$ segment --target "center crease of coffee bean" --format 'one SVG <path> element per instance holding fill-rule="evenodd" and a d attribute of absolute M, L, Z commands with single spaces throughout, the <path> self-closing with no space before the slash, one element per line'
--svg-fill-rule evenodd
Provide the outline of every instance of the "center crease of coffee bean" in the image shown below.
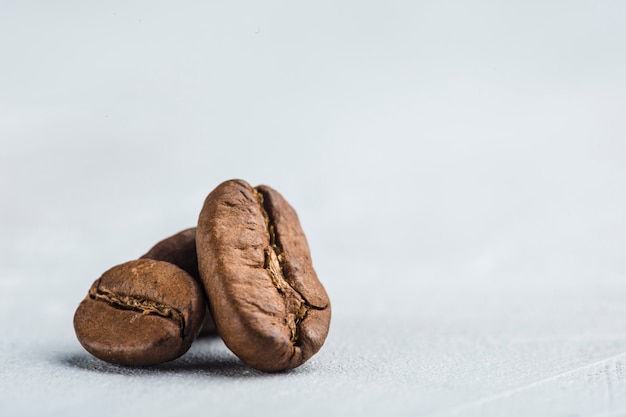
<path fill-rule="evenodd" d="M 175 308 L 145 298 L 116 293 L 108 290 L 100 286 L 91 289 L 89 294 L 90 298 L 96 301 L 106 302 L 113 307 L 123 310 L 127 310 L 139 312 L 143 315 L 156 315 L 173 320 L 178 323 L 181 330 L 181 337 L 183 339 L 185 323 L 184 316 Z"/>
<path fill-rule="evenodd" d="M 265 256 L 264 267 L 268 272 L 273 284 L 277 290 L 284 298 L 293 297 L 299 302 L 299 306 L 295 312 L 290 312 L 288 316 L 290 319 L 287 324 L 291 333 L 290 338 L 290 342 L 295 345 L 299 337 L 299 325 L 305 318 L 310 309 L 320 309 L 320 308 L 310 305 L 304 298 L 285 278 L 283 272 L 284 255 L 278 243 L 274 225 L 270 216 L 265 207 L 264 198 L 263 194 L 255 189 L 253 190 L 265 221 L 270 242 L 269 247 L 265 249 Z M 286 302 L 287 306 L 290 303 Z"/>

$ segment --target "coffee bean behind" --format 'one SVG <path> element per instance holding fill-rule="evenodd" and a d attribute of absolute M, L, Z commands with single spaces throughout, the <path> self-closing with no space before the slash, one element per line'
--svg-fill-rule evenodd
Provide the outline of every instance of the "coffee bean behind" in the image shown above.
<path fill-rule="evenodd" d="M 308 244 L 295 211 L 278 192 L 267 186 L 252 187 L 243 180 L 231 180 L 220 184 L 206 199 L 198 221 L 196 240 L 199 270 L 218 332 L 226 344 L 240 359 L 253 368 L 265 371 L 278 371 L 296 367 L 304 363 L 321 348 L 327 336 L 331 314 L 330 301 L 312 266 Z"/>
<path fill-rule="evenodd" d="M 165 261 L 176 265 L 188 273 L 197 280 L 200 281 L 200 275 L 199 275 L 195 241 L 196 237 L 196 228 L 192 227 L 181 231 L 160 241 L 150 248 L 141 258 Z"/>
<path fill-rule="evenodd" d="M 156 244 L 145 254 L 140 258 L 165 261 L 173 264 L 179 267 L 188 273 L 201 285 L 202 285 L 198 269 L 198 265 L 196 249 L 196 227 L 186 229 L 160 241 Z M 212 336 L 216 335 L 216 330 L 214 322 L 210 313 L 207 308 L 205 320 L 200 335 L 203 336 Z"/>

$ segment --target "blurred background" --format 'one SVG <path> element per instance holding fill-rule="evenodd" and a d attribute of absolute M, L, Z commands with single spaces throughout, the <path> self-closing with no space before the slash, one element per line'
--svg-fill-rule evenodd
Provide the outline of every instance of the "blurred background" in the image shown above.
<path fill-rule="evenodd" d="M 327 344 L 303 374 L 289 375 L 290 383 L 313 377 L 328 412 L 374 411 L 383 406 L 402 412 L 487 414 L 495 397 L 510 412 L 530 403 L 545 415 L 626 411 L 623 355 L 609 365 L 601 361 L 626 352 L 626 75 L 626 3 L 616 1 L 470 2 L 353 1 L 125 2 L 22 2 L 3 0 L 0 6 L 0 324 L 0 369 L 4 368 L 0 406 L 23 415 L 34 409 L 25 387 L 48 386 L 40 373 L 53 375 L 59 389 L 78 389 L 75 375 L 106 387 L 112 375 L 78 370 L 53 356 L 61 352 L 82 355 L 71 325 L 73 312 L 93 281 L 111 266 L 138 257 L 160 239 L 195 224 L 205 196 L 222 181 L 236 177 L 278 189 L 297 210 L 311 247 L 314 264 L 333 301 L 333 325 Z M 575 383 L 571 391 L 541 386 L 538 393 L 527 388 L 563 374 Z M 211 400 L 228 415 L 227 399 L 240 393 L 237 386 L 222 386 L 224 398 Z M 583 368 L 582 375 L 567 373 L 596 362 L 612 383 L 587 377 L 596 371 Z M 54 405 L 59 393 L 48 387 L 44 403 Z M 54 411 L 75 412 L 71 398 Z M 563 402 L 546 402 L 555 392 L 567 396 Z M 500 393 L 522 389 L 519 401 Z M 145 407 L 150 396 L 141 390 L 136 396 Z M 262 394 L 274 386 L 251 385 Z M 22 393 L 10 402 L 8 389 Z"/>

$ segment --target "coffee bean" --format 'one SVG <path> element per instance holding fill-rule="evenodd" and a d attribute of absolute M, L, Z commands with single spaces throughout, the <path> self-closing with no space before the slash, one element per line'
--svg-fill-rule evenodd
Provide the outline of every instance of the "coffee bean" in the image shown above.
<path fill-rule="evenodd" d="M 140 258 L 159 260 L 173 263 L 191 275 L 198 283 L 202 284 L 198 270 L 198 265 L 196 249 L 196 228 L 192 227 L 184 230 L 161 241 L 156 244 L 144 255 Z M 203 327 L 200 334 L 202 336 L 208 336 L 217 334 L 214 322 L 210 313 L 207 307 L 207 311 Z"/>
<path fill-rule="evenodd" d="M 320 349 L 328 333 L 331 314 L 330 301 L 313 268 L 308 245 L 295 211 L 278 192 L 267 186 L 252 187 L 243 180 L 225 181 L 207 196 L 199 218 L 196 240 L 200 273 L 218 331 L 226 344 L 242 361 L 254 368 L 265 371 L 277 371 L 297 367 L 306 361 Z"/>
<path fill-rule="evenodd" d="M 156 244 L 145 254 L 141 258 L 151 259 L 165 261 L 176 265 L 200 281 L 200 276 L 198 270 L 196 247 L 195 238 L 196 240 L 196 227 L 186 229 L 167 238 L 162 240 Z"/>
<path fill-rule="evenodd" d="M 203 322 L 206 308 L 201 286 L 187 273 L 171 263 L 147 259 L 140 259 L 121 264 L 110 269 L 94 282 L 86 297 L 80 304 L 74 316 L 74 327 L 78 340 L 87 351 L 105 361 L 118 364 L 131 365 L 152 365 L 175 359 L 185 353 L 200 330 Z"/>

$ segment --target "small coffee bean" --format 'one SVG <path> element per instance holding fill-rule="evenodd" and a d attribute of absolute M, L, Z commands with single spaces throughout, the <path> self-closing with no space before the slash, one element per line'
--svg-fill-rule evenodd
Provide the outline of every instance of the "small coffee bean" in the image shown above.
<path fill-rule="evenodd" d="M 199 270 L 218 331 L 227 346 L 244 362 L 254 368 L 265 371 L 278 371 L 297 367 L 306 361 L 320 349 L 328 333 L 331 314 L 330 301 L 313 268 L 308 245 L 295 211 L 278 192 L 267 186 L 252 187 L 243 180 L 225 181 L 207 196 L 199 217 L 196 240 Z"/>
<path fill-rule="evenodd" d="M 175 359 L 186 352 L 199 332 L 203 323 L 206 307 L 201 286 L 187 273 L 171 263 L 147 259 L 140 259 L 121 264 L 110 269 L 94 282 L 86 297 L 80 304 L 74 316 L 74 326 L 77 337 L 82 346 L 93 355 L 107 362 L 126 365 L 152 365 Z"/>
<path fill-rule="evenodd" d="M 202 285 L 198 269 L 198 265 L 196 247 L 196 228 L 192 227 L 184 230 L 161 241 L 154 245 L 141 259 L 151 259 L 169 262 L 176 265 L 188 273 L 201 285 Z M 200 334 L 202 336 L 216 335 L 216 330 L 214 322 L 210 313 L 207 307 L 207 311 L 204 324 Z"/>

